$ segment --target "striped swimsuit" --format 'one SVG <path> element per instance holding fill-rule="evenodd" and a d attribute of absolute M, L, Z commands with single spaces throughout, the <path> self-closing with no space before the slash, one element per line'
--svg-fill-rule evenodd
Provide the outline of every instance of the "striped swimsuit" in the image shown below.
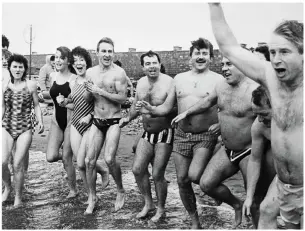
<path fill-rule="evenodd" d="M 78 84 L 76 78 L 75 84 L 72 90 L 71 95 L 74 106 L 74 111 L 72 116 L 71 123 L 78 131 L 82 136 L 86 130 L 91 126 L 92 122 L 92 121 L 87 125 L 82 125 L 79 123 L 80 119 L 86 116 L 92 112 L 93 112 L 93 103 L 88 104 L 83 97 L 84 92 L 85 94 L 85 89 L 83 84 Z"/>
<path fill-rule="evenodd" d="M 32 95 L 29 90 L 25 81 L 26 86 L 21 89 L 22 90 L 15 91 L 9 88 L 6 89 L 4 93 L 5 111 L 4 116 L 2 120 L 2 127 L 6 129 L 13 139 L 16 140 L 20 135 L 28 130 L 32 129 L 31 116 L 31 109 L 33 100 Z"/>

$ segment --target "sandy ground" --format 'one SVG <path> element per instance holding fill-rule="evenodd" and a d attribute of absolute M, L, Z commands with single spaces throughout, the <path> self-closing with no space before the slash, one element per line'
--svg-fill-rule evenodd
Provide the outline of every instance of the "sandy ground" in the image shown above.
<path fill-rule="evenodd" d="M 115 213 L 112 212 L 116 195 L 116 187 L 113 178 L 110 176 L 110 184 L 105 190 L 101 191 L 101 178 L 98 176 L 97 185 L 97 193 L 99 200 L 93 215 L 85 217 L 83 213 L 86 207 L 83 203 L 86 199 L 86 194 L 79 175 L 77 172 L 77 186 L 79 190 L 79 194 L 77 198 L 68 200 L 64 198 L 68 193 L 67 184 L 64 178 L 65 172 L 61 162 L 51 164 L 46 162 L 45 152 L 47 143 L 47 138 L 50 125 L 50 115 L 45 115 L 44 118 L 45 129 L 44 133 L 40 134 L 35 133 L 30 151 L 29 177 L 26 183 L 30 191 L 24 194 L 25 202 L 25 206 L 19 212 L 9 209 L 13 201 L 13 195 L 7 203 L 2 205 L 2 229 L 9 229 L 126 229 L 188 229 L 191 225 L 190 220 L 180 200 L 173 160 L 172 157 L 168 164 L 166 172 L 166 178 L 169 182 L 168 187 L 168 195 L 166 203 L 166 218 L 155 224 L 148 219 L 154 215 L 151 212 L 147 218 L 139 220 L 135 218 L 136 214 L 140 211 L 143 206 L 143 201 L 136 184 L 131 169 L 134 154 L 130 151 L 134 141 L 141 128 L 139 120 L 134 121 L 132 124 L 123 128 L 117 155 L 122 164 L 123 182 L 126 192 L 126 199 L 124 207 L 119 211 Z M 204 229 L 233 229 L 234 213 L 232 208 L 224 203 L 220 206 L 216 206 L 215 201 L 202 193 L 198 185 L 193 185 L 197 200 L 198 208 L 201 224 Z M 245 194 L 242 178 L 240 172 L 226 181 L 225 183 L 235 195 L 244 200 Z M 243 221 L 239 228 L 242 229 L 250 229 L 252 226 L 250 222 Z M 153 198 L 156 203 L 156 197 L 152 183 Z"/>

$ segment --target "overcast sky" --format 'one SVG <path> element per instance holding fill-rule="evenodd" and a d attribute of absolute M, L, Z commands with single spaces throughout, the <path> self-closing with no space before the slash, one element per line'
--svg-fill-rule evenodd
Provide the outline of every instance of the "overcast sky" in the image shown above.
<path fill-rule="evenodd" d="M 139 51 L 147 51 L 151 49 L 155 51 L 166 50 L 172 50 L 174 45 L 180 46 L 184 49 L 189 49 L 191 41 L 201 37 L 207 38 L 217 47 L 212 31 L 210 22 L 208 4 L 203 2 L 188 3 L 188 2 L 165 3 L 158 2 L 144 3 L 134 2 L 112 3 L 103 2 L 87 3 L 16 3 L 2 2 L 2 33 L 10 39 L 10 51 L 29 55 L 29 45 L 25 42 L 29 37 L 27 29 L 31 23 L 35 37 L 31 50 L 40 54 L 54 53 L 58 46 L 66 46 L 71 49 L 79 45 L 87 49 L 96 49 L 96 44 L 101 38 L 106 36 L 112 38 L 115 43 L 115 51 L 126 52 L 130 48 L 135 48 Z M 290 3 L 261 3 L 223 3 L 224 12 L 228 22 L 239 42 L 248 44 L 248 47 L 255 47 L 258 42 L 268 42 L 270 33 L 278 23 L 285 19 L 295 19 L 303 22 L 303 6 L 302 2 Z"/>

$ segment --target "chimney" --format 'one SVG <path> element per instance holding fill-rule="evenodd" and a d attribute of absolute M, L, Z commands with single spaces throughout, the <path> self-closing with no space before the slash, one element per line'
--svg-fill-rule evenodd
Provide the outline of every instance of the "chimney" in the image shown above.
<path fill-rule="evenodd" d="M 182 49 L 183 48 L 179 46 L 175 46 L 173 47 L 174 51 L 181 51 Z"/>
<path fill-rule="evenodd" d="M 258 42 L 258 47 L 262 46 L 266 46 L 268 44 L 265 42 Z"/>
<path fill-rule="evenodd" d="M 136 48 L 129 48 L 128 51 L 131 52 L 136 52 Z"/>

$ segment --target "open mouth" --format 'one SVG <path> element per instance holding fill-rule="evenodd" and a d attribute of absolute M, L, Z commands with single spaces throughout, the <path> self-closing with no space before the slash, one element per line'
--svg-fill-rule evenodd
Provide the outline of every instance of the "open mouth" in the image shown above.
<path fill-rule="evenodd" d="M 78 72 L 81 72 L 85 69 L 82 67 L 76 67 L 76 68 Z"/>
<path fill-rule="evenodd" d="M 223 76 L 226 78 L 229 78 L 227 77 L 231 76 L 231 74 L 227 72 L 223 72 Z"/>
<path fill-rule="evenodd" d="M 277 74 L 277 75 L 281 77 L 285 75 L 286 71 L 286 69 L 284 68 L 275 68 L 275 70 Z"/>

